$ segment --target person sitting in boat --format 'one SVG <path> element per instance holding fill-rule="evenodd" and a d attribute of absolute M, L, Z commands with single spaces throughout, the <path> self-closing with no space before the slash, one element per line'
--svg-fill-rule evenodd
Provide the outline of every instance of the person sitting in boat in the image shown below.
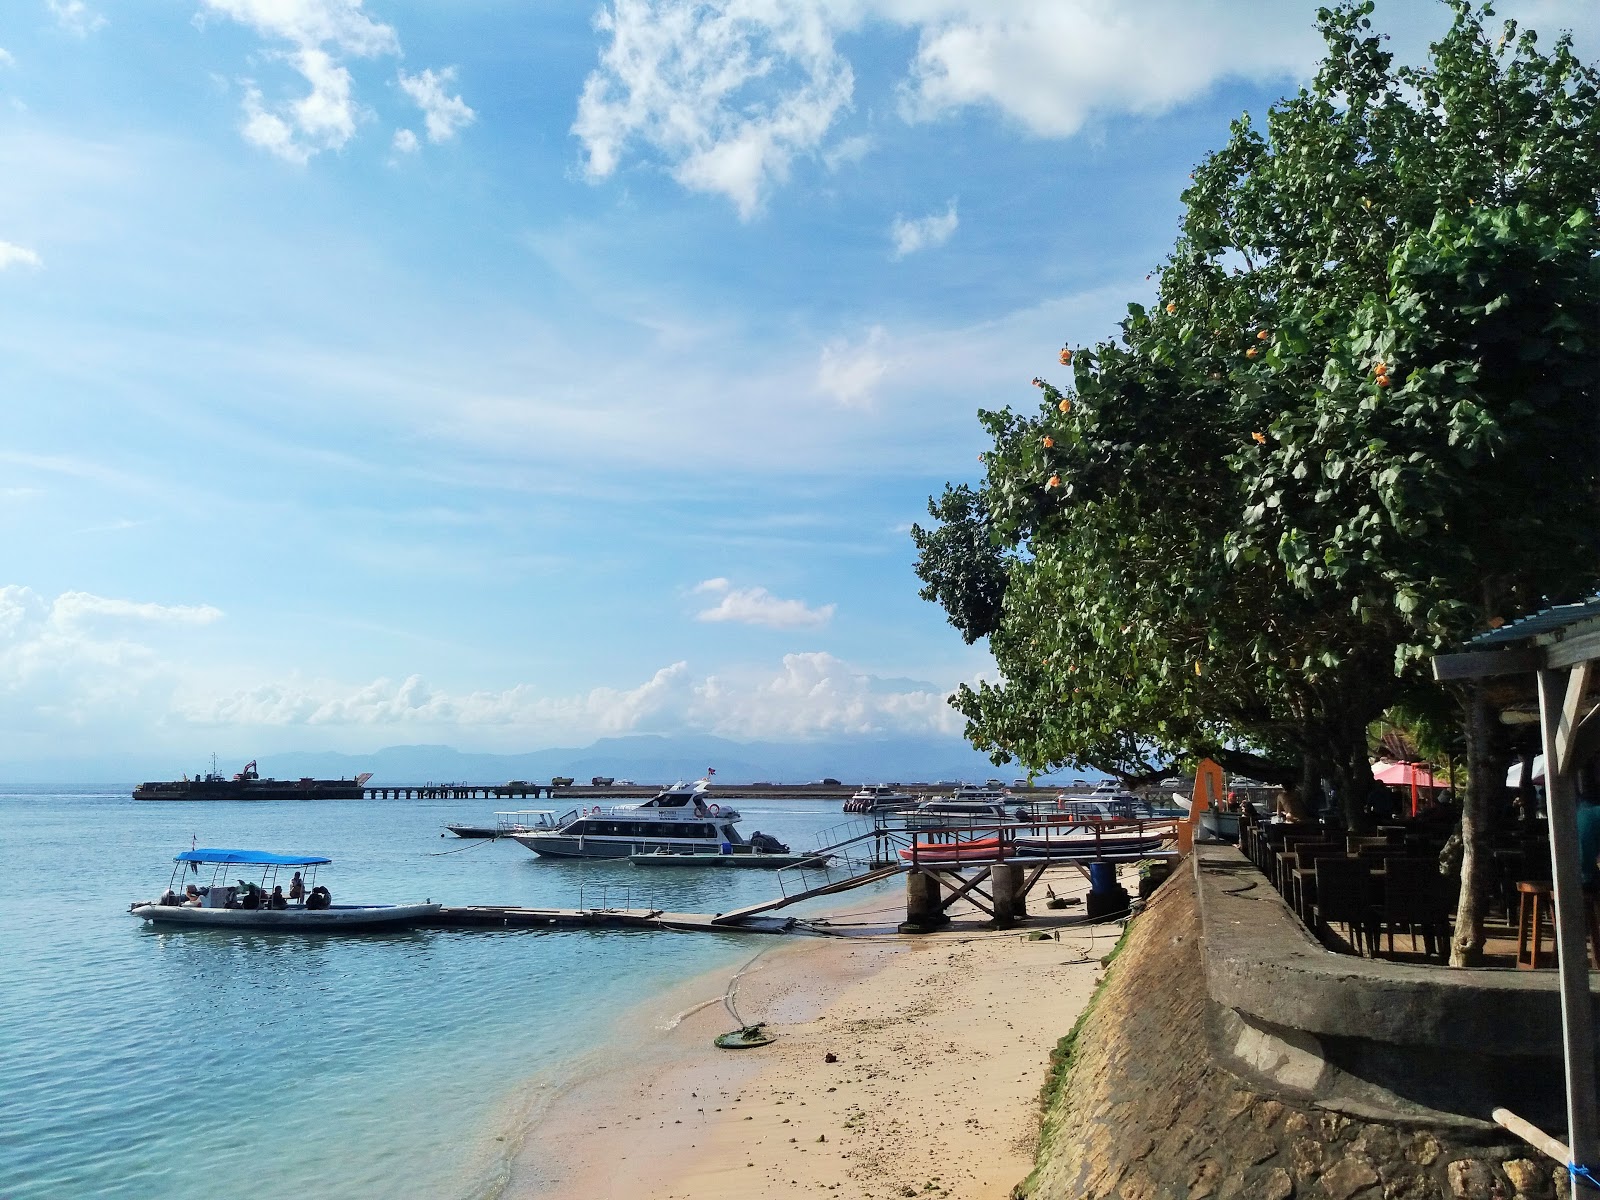
<path fill-rule="evenodd" d="M 305 886 L 300 871 L 295 871 L 292 878 L 288 895 L 289 900 L 299 903 L 303 903 L 305 898 Z"/>
<path fill-rule="evenodd" d="M 288 901 L 283 893 L 281 885 L 274 885 L 271 895 L 268 899 L 267 906 L 274 910 L 284 910 L 288 908 Z"/>
<path fill-rule="evenodd" d="M 255 884 L 239 879 L 238 908 L 254 910 L 262 907 L 262 894 L 260 888 Z"/>
<path fill-rule="evenodd" d="M 306 907 L 313 910 L 326 909 L 331 906 L 331 894 L 325 886 L 319 885 L 312 888 L 306 902 Z"/>
<path fill-rule="evenodd" d="M 696 817 L 704 818 L 710 815 L 704 800 L 700 796 L 696 795 L 693 801 L 693 812 Z"/>
<path fill-rule="evenodd" d="M 194 907 L 201 907 L 203 902 L 203 898 L 197 887 L 193 882 L 186 885 L 183 906 Z"/>

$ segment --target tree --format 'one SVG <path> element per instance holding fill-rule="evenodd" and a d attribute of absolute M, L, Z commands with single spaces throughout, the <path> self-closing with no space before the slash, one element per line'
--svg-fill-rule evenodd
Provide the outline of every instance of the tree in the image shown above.
<path fill-rule="evenodd" d="M 1175 250 L 1158 272 L 1156 306 L 1131 305 L 1117 338 L 1062 352 L 1073 373 L 1067 386 L 1039 381 L 1044 402 L 1035 414 L 981 413 L 994 442 L 979 490 L 990 540 L 977 556 L 1005 574 L 1000 607 L 963 630 L 988 637 L 1003 679 L 956 695 L 974 745 L 1037 765 L 1071 762 L 1127 767 L 1153 753 L 1194 754 L 1244 747 L 1333 783 L 1354 823 L 1369 782 L 1364 729 L 1388 706 L 1434 704 L 1425 659 L 1494 620 L 1580 595 L 1600 577 L 1600 267 L 1600 77 L 1560 38 L 1547 55 L 1511 21 L 1490 36 L 1492 9 L 1454 0 L 1454 23 L 1422 67 L 1396 69 L 1362 2 L 1318 13 L 1328 53 L 1313 83 L 1269 110 L 1263 136 L 1247 117 L 1234 122 L 1228 143 L 1195 169 Z M 948 610 L 961 581 L 949 564 L 923 553 L 918 572 Z M 1474 790 L 1494 782 L 1468 742 Z M 1469 830 L 1463 913 L 1475 888 Z"/>

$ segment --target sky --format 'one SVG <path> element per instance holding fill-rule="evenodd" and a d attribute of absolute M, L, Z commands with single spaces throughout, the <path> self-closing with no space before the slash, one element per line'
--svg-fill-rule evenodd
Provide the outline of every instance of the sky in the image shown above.
<path fill-rule="evenodd" d="M 1308 78 L 1320 51 L 1311 0 L 548 0 L 5 0 L 0 23 L 0 761 L 70 761 L 75 754 L 238 758 L 421 742 L 511 752 L 629 733 L 710 733 L 742 740 L 959 735 L 949 691 L 993 671 L 917 593 L 909 529 L 945 482 L 977 479 L 978 408 L 1030 407 L 1061 346 L 1106 338 L 1172 243 L 1186 175 L 1242 111 L 1257 113 Z M 1548 35 L 1569 27 L 1587 59 L 1600 58 L 1600 7 L 1587 0 L 1527 0 L 1498 6 Z M 1431 0 L 1386 0 L 1376 15 L 1400 56 L 1417 59 L 1448 13 Z"/>

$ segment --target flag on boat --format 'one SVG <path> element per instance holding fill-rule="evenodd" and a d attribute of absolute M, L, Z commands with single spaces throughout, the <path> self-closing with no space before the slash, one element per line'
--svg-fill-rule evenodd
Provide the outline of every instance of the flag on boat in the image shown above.
<path fill-rule="evenodd" d="M 715 775 L 715 768 L 708 767 L 706 772 L 708 777 Z"/>

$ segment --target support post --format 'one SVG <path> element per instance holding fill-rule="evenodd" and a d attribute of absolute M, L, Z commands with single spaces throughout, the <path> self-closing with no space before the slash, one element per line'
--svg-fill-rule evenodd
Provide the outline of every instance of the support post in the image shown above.
<path fill-rule="evenodd" d="M 906 874 L 906 920 L 897 928 L 900 933 L 926 933 L 948 922 L 949 918 L 943 910 L 941 903 L 941 892 L 937 878 L 932 872 L 912 870 Z"/>
<path fill-rule="evenodd" d="M 997 862 L 991 868 L 990 876 L 994 908 L 994 920 L 997 928 L 1009 929 L 1026 916 L 1023 889 L 1023 871 L 1021 866 L 1012 862 Z"/>
<path fill-rule="evenodd" d="M 1575 1164 L 1596 1167 L 1597 1130 L 1596 1078 L 1586 927 L 1577 841 L 1576 805 L 1569 751 L 1572 727 L 1573 695 L 1580 699 L 1588 681 L 1589 663 L 1583 663 L 1569 671 L 1542 669 L 1537 672 L 1551 848 L 1557 952 L 1563 1026 L 1569 1145 Z M 1574 1195 L 1598 1194 L 1575 1180 Z"/>

